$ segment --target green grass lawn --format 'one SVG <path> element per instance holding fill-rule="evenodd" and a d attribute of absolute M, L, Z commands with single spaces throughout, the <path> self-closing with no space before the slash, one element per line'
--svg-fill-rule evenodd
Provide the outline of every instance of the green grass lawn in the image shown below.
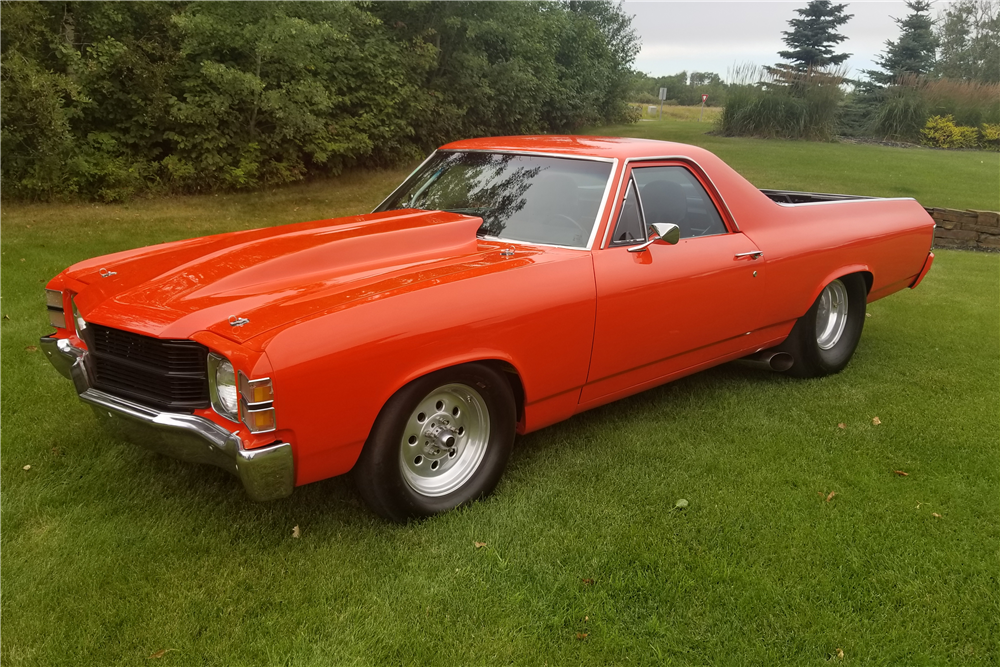
<path fill-rule="evenodd" d="M 2 425 L 1 563 L 2 665 L 207 664 L 551 664 L 802 665 L 849 664 L 888 665 L 997 665 L 1000 611 L 997 578 L 1000 543 L 1000 255 L 942 251 L 924 284 L 871 305 L 859 351 L 844 373 L 807 382 L 727 365 L 607 406 L 519 439 L 507 473 L 494 498 L 438 518 L 405 526 L 388 525 L 366 511 L 346 478 L 301 487 L 288 499 L 267 504 L 250 503 L 236 480 L 220 470 L 172 461 L 106 437 L 69 385 L 34 348 L 47 327 L 42 288 L 49 277 L 78 259 L 139 245 L 221 231 L 370 210 L 405 173 L 406 169 L 341 178 L 264 193 L 137 201 L 127 205 L 4 205 L 2 213 Z M 762 186 L 858 192 L 876 178 L 875 155 L 897 161 L 894 148 L 702 138 Z M 792 154 L 856 150 L 854 172 L 814 182 L 791 167 Z M 996 157 L 988 154 L 900 151 L 942 161 Z M 660 129 L 679 134 L 696 123 L 664 123 Z M 929 204 L 987 208 L 972 200 Z M 685 511 L 671 510 L 680 497 L 691 502 Z M 757 154 L 757 177 L 745 169 Z"/>
<path fill-rule="evenodd" d="M 1000 211 L 1000 153 L 975 150 L 942 150 L 918 147 L 900 148 L 871 145 L 722 137 L 706 134 L 715 127 L 708 120 L 708 109 L 705 122 L 695 123 L 697 107 L 668 107 L 673 110 L 686 109 L 688 114 L 660 121 L 646 120 L 635 124 L 598 128 L 591 133 L 612 136 L 630 136 L 694 144 L 714 152 L 758 187 L 763 188 L 893 197 L 915 197 L 923 206 Z"/>

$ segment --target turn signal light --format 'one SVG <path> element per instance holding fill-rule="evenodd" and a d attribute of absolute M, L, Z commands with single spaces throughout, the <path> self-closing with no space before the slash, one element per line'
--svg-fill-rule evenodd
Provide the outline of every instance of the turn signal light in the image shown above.
<path fill-rule="evenodd" d="M 270 379 L 250 380 L 241 372 L 239 377 L 240 389 L 240 393 L 246 400 L 250 404 L 268 403 L 273 401 L 273 391 Z"/>
<path fill-rule="evenodd" d="M 252 433 L 259 433 L 272 431 L 276 430 L 276 414 L 273 405 L 273 387 L 269 378 L 250 380 L 243 373 L 239 371 L 240 407 L 240 414 L 241 420 Z"/>
<path fill-rule="evenodd" d="M 46 289 L 46 302 L 49 320 L 50 324 L 55 327 L 65 329 L 66 328 L 66 321 L 63 303 L 63 293 L 58 290 Z"/>
<path fill-rule="evenodd" d="M 268 431 L 274 430 L 275 426 L 275 416 L 273 407 L 268 409 L 248 412 L 248 414 L 252 423 L 251 430 L 255 432 Z"/>

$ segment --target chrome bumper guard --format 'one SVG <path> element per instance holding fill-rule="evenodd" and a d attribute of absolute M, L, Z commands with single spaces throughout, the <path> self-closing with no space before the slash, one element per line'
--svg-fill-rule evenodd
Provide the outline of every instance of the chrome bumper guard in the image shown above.
<path fill-rule="evenodd" d="M 40 346 L 54 367 L 63 375 L 72 380 L 81 400 L 92 407 L 100 422 L 125 439 L 162 454 L 186 461 L 215 465 L 239 477 L 251 499 L 262 501 L 289 496 L 294 488 L 294 462 L 290 443 L 281 442 L 254 449 L 244 449 L 240 437 L 205 418 L 183 413 L 163 412 L 93 388 L 87 351 L 73 346 L 68 340 L 42 336 Z"/>

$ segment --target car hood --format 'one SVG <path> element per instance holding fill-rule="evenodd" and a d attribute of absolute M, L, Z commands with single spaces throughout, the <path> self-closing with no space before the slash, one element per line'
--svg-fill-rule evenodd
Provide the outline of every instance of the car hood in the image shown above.
<path fill-rule="evenodd" d="M 405 210 L 243 231 L 164 244 L 95 258 L 72 266 L 64 273 L 67 288 L 77 293 L 75 301 L 84 319 L 95 323 L 162 338 L 186 338 L 204 329 L 240 343 L 286 323 L 311 316 L 412 283 L 436 279 L 480 261 L 491 251 L 498 256 L 499 247 L 476 239 L 482 219 L 446 212 Z"/>

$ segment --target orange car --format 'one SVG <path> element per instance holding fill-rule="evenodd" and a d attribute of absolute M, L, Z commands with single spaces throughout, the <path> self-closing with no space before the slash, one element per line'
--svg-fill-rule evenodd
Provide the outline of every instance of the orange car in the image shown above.
<path fill-rule="evenodd" d="M 40 340 L 44 351 L 100 419 L 137 443 L 177 458 L 220 466 L 238 475 L 252 499 L 287 497 L 296 486 L 353 471 L 360 493 L 375 511 L 395 521 L 445 511 L 492 492 L 505 467 L 515 434 L 534 431 L 589 409 L 718 364 L 745 357 L 803 378 L 835 373 L 848 364 L 862 332 L 866 303 L 918 284 L 930 266 L 934 223 L 916 201 L 760 190 L 704 149 L 675 143 L 599 137 L 540 136 L 465 140 L 439 148 L 371 214 L 236 232 L 136 249 L 77 263 L 48 284 L 47 303 L 55 333 Z"/>

